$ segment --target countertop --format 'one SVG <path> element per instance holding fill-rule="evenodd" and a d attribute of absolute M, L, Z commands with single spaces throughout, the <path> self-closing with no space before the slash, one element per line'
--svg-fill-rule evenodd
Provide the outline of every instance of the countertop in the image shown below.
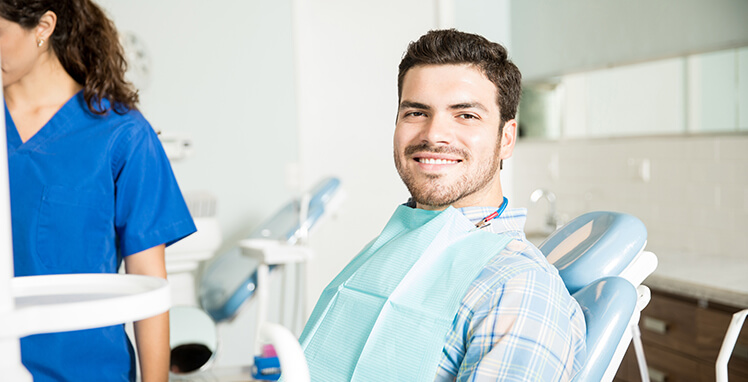
<path fill-rule="evenodd" d="M 704 256 L 681 253 L 665 253 L 654 251 L 658 258 L 658 268 L 642 283 L 653 289 L 703 300 L 715 302 L 740 308 L 748 308 L 748 255 L 744 258 L 717 256 Z M 539 233 L 528 233 L 526 238 L 538 247 L 546 238 L 545 234 Z"/>
<path fill-rule="evenodd" d="M 660 253 L 655 252 L 658 258 L 658 266 L 654 273 L 642 283 L 653 289 L 716 302 L 741 308 L 748 308 L 748 257 L 742 258 L 711 256 L 702 256 L 690 254 Z"/>

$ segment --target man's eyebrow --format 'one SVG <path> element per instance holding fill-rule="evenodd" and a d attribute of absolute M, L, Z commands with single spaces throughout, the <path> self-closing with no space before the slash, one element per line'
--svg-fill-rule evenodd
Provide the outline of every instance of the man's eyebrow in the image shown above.
<path fill-rule="evenodd" d="M 461 103 L 450 105 L 449 108 L 453 110 L 468 109 L 474 108 L 482 110 L 486 112 L 488 112 L 488 110 L 485 106 L 478 102 L 467 102 L 465 103 Z"/>
<path fill-rule="evenodd" d="M 426 110 L 431 110 L 431 107 L 425 104 L 409 101 L 402 101 L 400 104 L 399 108 L 400 110 L 405 109 L 409 109 L 407 108 Z"/>

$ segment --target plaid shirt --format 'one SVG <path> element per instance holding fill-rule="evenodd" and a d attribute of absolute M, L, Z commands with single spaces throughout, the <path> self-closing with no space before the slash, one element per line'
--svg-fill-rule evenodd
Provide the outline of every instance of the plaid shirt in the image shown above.
<path fill-rule="evenodd" d="M 492 221 L 485 229 L 498 234 L 508 235 L 514 238 L 500 254 L 490 261 L 471 285 L 461 304 L 447 337 L 435 381 L 569 381 L 581 367 L 586 357 L 585 339 L 586 328 L 581 308 L 569 294 L 556 270 L 536 247 L 526 240 L 523 230 L 526 217 L 526 209 L 510 209 Z M 474 223 L 491 213 L 496 209 L 480 207 L 467 207 L 459 210 Z"/>

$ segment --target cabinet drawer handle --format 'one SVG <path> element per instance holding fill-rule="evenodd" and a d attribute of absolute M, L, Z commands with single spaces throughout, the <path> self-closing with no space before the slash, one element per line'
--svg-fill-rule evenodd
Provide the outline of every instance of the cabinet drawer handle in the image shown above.
<path fill-rule="evenodd" d="M 650 317 L 644 316 L 642 322 L 643 328 L 649 331 L 659 334 L 666 334 L 668 329 L 668 323 L 662 320 Z"/>
<path fill-rule="evenodd" d="M 648 371 L 650 379 L 651 382 L 665 382 L 667 381 L 667 377 L 666 373 L 654 368 L 650 367 L 648 367 Z"/>

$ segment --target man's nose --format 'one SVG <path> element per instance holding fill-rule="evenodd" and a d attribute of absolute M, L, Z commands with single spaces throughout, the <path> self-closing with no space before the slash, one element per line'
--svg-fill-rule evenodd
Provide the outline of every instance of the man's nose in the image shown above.
<path fill-rule="evenodd" d="M 437 113 L 430 118 L 424 126 L 422 130 L 422 141 L 435 144 L 448 144 L 452 142 L 454 133 L 449 120 L 448 116 Z"/>

